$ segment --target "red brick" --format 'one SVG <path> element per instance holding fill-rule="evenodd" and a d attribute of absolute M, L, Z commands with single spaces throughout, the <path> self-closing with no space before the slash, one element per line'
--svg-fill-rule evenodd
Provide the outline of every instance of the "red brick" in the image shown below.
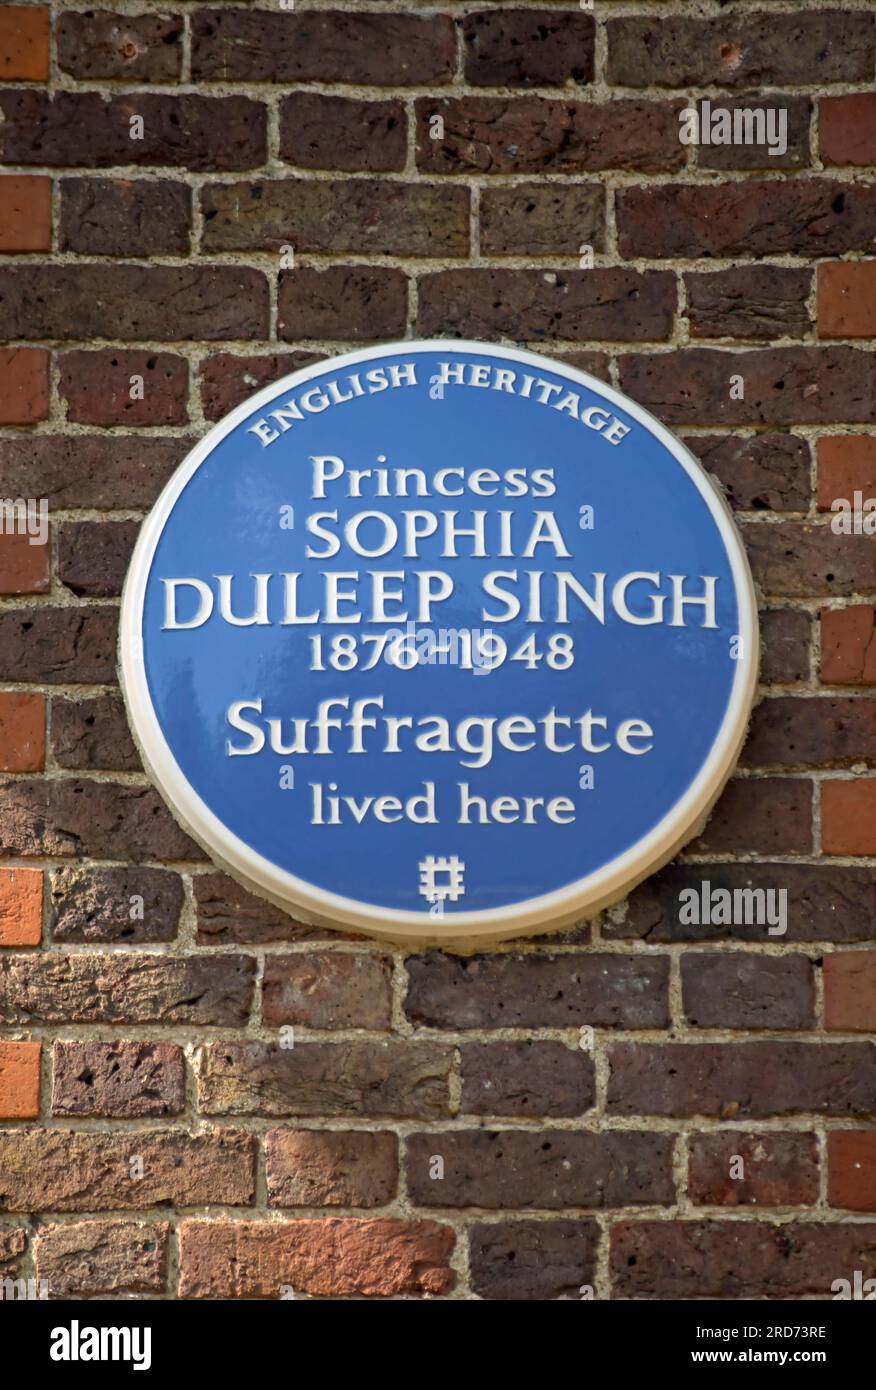
<path fill-rule="evenodd" d="M 41 1045 L 37 1042 L 10 1042 L 0 1041 L 0 1119 L 18 1119 L 33 1118 L 39 1116 L 40 1070 Z"/>
<path fill-rule="evenodd" d="M 2 5 L 0 9 L 0 81 L 46 81 L 49 74 L 49 9 L 45 6 L 26 6 Z"/>
<path fill-rule="evenodd" d="M 300 1294 L 333 1297 L 390 1297 L 414 1294 L 444 1294 L 452 1288 L 456 1278 L 449 1266 L 454 1244 L 454 1231 L 433 1221 L 403 1221 L 389 1218 L 373 1219 L 330 1218 L 287 1222 L 184 1221 L 180 1227 L 180 1296 L 184 1298 L 278 1298 L 285 1285 Z"/>
<path fill-rule="evenodd" d="M 828 1030 L 876 1033 L 876 950 L 827 953 L 824 958 L 825 1026 Z"/>
<path fill-rule="evenodd" d="M 876 1130 L 836 1130 L 828 1133 L 828 1201 L 832 1207 L 861 1211 L 876 1211 Z"/>
<path fill-rule="evenodd" d="M 26 594 L 47 592 L 50 586 L 49 570 L 50 558 L 49 544 L 32 543 L 32 538 L 26 534 L 0 534 L 0 594 Z"/>
<path fill-rule="evenodd" d="M 818 1154 L 815 1135 L 808 1133 L 753 1133 L 732 1130 L 719 1133 L 692 1135 L 690 1141 L 689 1170 L 689 1195 L 695 1205 L 739 1206 L 756 1205 L 763 1207 L 813 1204 L 818 1200 L 819 1188 Z M 742 1158 L 741 1176 L 738 1161 Z"/>
<path fill-rule="evenodd" d="M 818 333 L 821 338 L 868 338 L 876 336 L 876 260 L 867 261 L 822 263 L 817 268 Z"/>
<path fill-rule="evenodd" d="M 84 12 L 66 11 L 59 16 L 57 26 L 58 63 L 61 70 L 81 81 L 114 80 L 133 82 L 172 82 L 180 76 L 182 65 L 183 20 L 181 16 L 116 14 L 106 10 Z"/>
<path fill-rule="evenodd" d="M 43 904 L 43 876 L 41 870 L 22 868 L 0 869 L 0 947 L 27 946 L 37 946 L 41 943 Z"/>
<path fill-rule="evenodd" d="M 43 348 L 13 348 L 0 350 L 0 424 L 29 424 L 45 418 L 48 413 L 49 369 L 49 353 Z M 23 336 L 11 332 L 8 336 Z"/>
<path fill-rule="evenodd" d="M 823 782 L 821 792 L 822 822 L 822 847 L 825 854 L 860 855 L 876 855 L 876 777 L 847 780 L 828 779 Z"/>
<path fill-rule="evenodd" d="M 876 685 L 876 609 L 868 605 L 855 605 L 844 609 L 821 609 L 821 679 L 825 684 Z"/>
<path fill-rule="evenodd" d="M 841 435 L 820 437 L 817 444 L 817 504 L 820 511 L 830 511 L 833 501 L 838 498 L 853 499 L 854 492 L 859 489 L 867 499 L 876 496 L 876 437 L 865 435 Z"/>
<path fill-rule="evenodd" d="M 61 376 L 60 393 L 67 403 L 67 418 L 76 422 L 104 426 L 181 424 L 187 420 L 188 367 L 185 359 L 170 353 L 116 350 L 78 351 L 63 353 L 60 359 Z M 131 376 L 142 377 L 142 382 L 131 383 Z M 130 394 L 135 387 L 138 398 L 133 399 Z"/>
<path fill-rule="evenodd" d="M 51 245 L 52 205 L 52 182 L 49 177 L 34 175 L 8 175 L 0 178 L 0 252 L 35 252 L 49 249 Z"/>
<path fill-rule="evenodd" d="M 332 11 L 297 13 L 226 8 L 195 11 L 192 24 L 192 77 L 194 81 L 303 83 L 316 82 L 398 86 L 449 81 L 455 68 L 456 40 L 452 17 L 439 14 L 422 16 Z"/>
<path fill-rule="evenodd" d="M 876 164 L 876 92 L 863 92 L 830 97 L 822 97 L 819 102 L 819 132 L 821 157 L 826 164 L 871 166 Z"/>
<path fill-rule="evenodd" d="M 45 763 L 45 738 L 46 716 L 45 697 L 41 695 L 11 692 L 0 692 L 0 770 L 7 772 L 32 772 L 41 770 Z"/>

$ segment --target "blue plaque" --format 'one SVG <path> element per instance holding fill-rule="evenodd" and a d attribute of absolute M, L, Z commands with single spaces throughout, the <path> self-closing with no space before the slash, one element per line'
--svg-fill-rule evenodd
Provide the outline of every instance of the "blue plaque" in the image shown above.
<path fill-rule="evenodd" d="M 622 394 L 569 366 L 530 352 L 474 342 L 424 341 L 369 348 L 313 365 L 264 389 L 213 428 L 182 462 L 142 528 L 123 595 L 119 662 L 129 716 L 146 768 L 181 823 L 215 860 L 248 887 L 306 921 L 350 926 L 389 939 L 470 944 L 568 925 L 615 901 L 679 850 L 701 825 L 732 769 L 744 737 L 757 678 L 757 609 L 745 554 L 724 500 L 694 458 L 660 423 Z"/>

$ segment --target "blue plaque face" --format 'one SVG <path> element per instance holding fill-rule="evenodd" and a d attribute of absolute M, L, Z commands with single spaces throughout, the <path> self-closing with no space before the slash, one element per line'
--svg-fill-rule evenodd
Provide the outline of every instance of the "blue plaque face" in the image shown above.
<path fill-rule="evenodd" d="M 634 403 L 586 374 L 532 353 L 477 343 L 434 340 L 367 349 L 312 366 L 262 391 L 216 426 L 180 465 L 143 527 L 125 587 L 120 645 L 122 678 L 131 722 L 149 772 L 183 826 L 235 877 L 304 920 L 349 925 L 389 939 L 471 943 L 566 925 L 610 903 L 671 856 L 696 832 L 733 767 L 748 720 L 757 669 L 757 613 L 746 558 L 725 505 L 698 463 L 672 435 Z"/>

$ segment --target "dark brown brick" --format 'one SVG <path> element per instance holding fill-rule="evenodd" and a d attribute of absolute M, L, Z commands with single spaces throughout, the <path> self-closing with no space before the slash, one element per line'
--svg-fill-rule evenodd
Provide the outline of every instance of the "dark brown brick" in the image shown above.
<path fill-rule="evenodd" d="M 280 114 L 280 158 L 301 168 L 373 173 L 402 170 L 405 166 L 407 146 L 407 119 L 404 104 L 399 100 L 367 101 L 300 90 L 291 94 L 282 102 Z"/>
<path fill-rule="evenodd" d="M 130 257 L 157 255 L 184 255 L 188 253 L 191 222 L 191 190 L 184 184 L 162 179 L 138 180 L 102 178 L 67 178 L 61 180 L 60 249 L 91 255 Z"/>
<path fill-rule="evenodd" d="M 266 1179 L 269 1204 L 280 1207 L 319 1206 L 373 1207 L 386 1205 L 396 1194 L 398 1182 L 398 1137 L 391 1132 L 292 1130 L 270 1130 L 265 1137 Z"/>
<path fill-rule="evenodd" d="M 677 113 L 684 103 L 619 100 L 604 104 L 549 100 L 536 97 L 504 98 L 468 97 L 455 98 L 421 98 L 416 101 L 418 167 L 425 172 L 457 174 L 581 173 L 615 168 L 653 172 L 678 170 L 685 163 L 685 151 L 679 140 Z M 440 129 L 432 120 L 439 115 L 443 122 L 443 135 L 435 139 L 430 132 Z"/>
<path fill-rule="evenodd" d="M 772 956 L 739 952 L 727 953 L 690 953 L 681 960 L 683 1005 L 688 1022 L 692 1027 L 735 1029 L 805 1029 L 814 1026 L 814 990 L 813 967 L 808 958 L 802 955 Z M 765 924 L 761 929 L 766 941 L 767 931 Z"/>
<path fill-rule="evenodd" d="M 779 433 L 768 433 L 745 437 L 738 434 L 683 437 L 683 441 L 708 472 L 715 475 L 732 506 L 741 510 L 808 511 L 811 497 L 811 456 L 807 442 L 797 436 Z"/>
<path fill-rule="evenodd" d="M 366 266 L 333 266 L 323 270 L 304 268 L 280 273 L 278 333 L 284 339 L 304 337 L 361 340 L 373 340 L 404 335 L 407 311 L 407 279 L 403 272 L 396 269 Z"/>
<path fill-rule="evenodd" d="M 716 923 L 680 922 L 680 893 L 693 888 L 702 896 L 704 882 L 708 884 L 710 893 L 720 889 L 727 892 L 787 890 L 787 931 L 781 941 L 851 942 L 872 940 L 876 934 L 876 883 L 868 869 L 828 864 L 699 863 L 695 864 L 671 864 L 636 888 L 623 907 L 612 910 L 602 929 L 608 939 L 643 939 L 654 945 L 668 942 L 729 940 L 758 941 L 769 939 L 764 927 L 756 922 Z"/>
<path fill-rule="evenodd" d="M 317 1029 L 358 1028 L 384 1030 L 390 1028 L 392 1008 L 391 981 L 392 969 L 390 959 L 374 954 L 325 951 L 319 953 L 272 956 L 267 959 L 264 973 L 262 1015 L 266 1026 L 298 1024 Z"/>
<path fill-rule="evenodd" d="M 44 780 L 20 778 L 0 782 L 0 855 L 33 856 L 176 860 L 205 859 L 203 851 L 181 830 L 155 791 L 147 787 L 78 778 Z"/>
<path fill-rule="evenodd" d="M 195 875 L 193 885 L 198 945 L 255 944 L 288 940 L 337 940 L 337 933 L 324 928 L 311 928 L 299 922 L 279 908 L 249 893 L 227 875 L 216 872 Z"/>
<path fill-rule="evenodd" d="M 117 613 L 111 609 L 57 608 L 30 608 L 0 611 L 0 678 L 6 680 L 68 683 L 114 682 L 116 669 L 116 635 Z"/>
<path fill-rule="evenodd" d="M 723 110 L 749 112 L 753 111 L 776 112 L 778 116 L 767 119 L 780 120 L 785 113 L 787 149 L 783 154 L 777 153 L 775 144 L 771 147 L 768 140 L 759 143 L 699 144 L 697 160 L 699 168 L 720 170 L 735 169 L 772 171 L 779 169 L 807 169 L 811 164 L 810 129 L 813 104 L 809 96 L 755 92 L 747 92 L 743 97 L 711 99 L 712 113 L 717 105 Z M 703 102 L 697 104 L 702 113 Z"/>
<path fill-rule="evenodd" d="M 241 355 L 230 353 L 214 353 L 200 361 L 199 370 L 202 406 L 207 419 L 219 420 L 262 388 L 312 363 L 322 360 L 322 355 L 302 351 L 277 354 Z"/>
<path fill-rule="evenodd" d="M 0 1133 L 0 1210 L 66 1212 L 138 1209 L 156 1206 L 251 1205 L 255 1193 L 255 1146 L 253 1136 L 224 1129 L 192 1136 L 180 1131 L 75 1132 L 18 1128 Z M 132 1156 L 142 1159 L 142 1177 L 133 1176 Z"/>
<path fill-rule="evenodd" d="M 582 244 L 600 252 L 604 247 L 604 191 L 601 185 L 574 184 L 568 185 L 531 183 L 512 187 L 487 188 L 482 192 L 480 209 L 481 249 L 484 254 L 516 256 L 550 254 L 578 257 Z"/>
<path fill-rule="evenodd" d="M 66 1042 L 54 1044 L 52 1111 L 53 1115 L 115 1117 L 120 1118 L 162 1117 L 181 1113 L 185 1104 L 185 1066 L 182 1048 L 168 1043 L 126 1042 Z"/>
<path fill-rule="evenodd" d="M 182 424 L 187 420 L 188 364 L 184 358 L 170 353 L 108 349 L 96 351 L 77 350 L 63 353 L 60 358 L 60 395 L 66 402 L 67 418 L 75 422 L 102 426 L 123 425 L 165 425 Z"/>
<path fill-rule="evenodd" d="M 500 335 L 538 339 L 662 340 L 671 335 L 676 299 L 674 277 L 664 272 L 639 272 L 615 268 L 546 271 L 476 268 L 434 272 L 420 278 L 418 326 L 423 336 L 453 335 L 469 338 L 493 338 Z"/>
<path fill-rule="evenodd" d="M 702 833 L 687 846 L 688 851 L 699 854 L 748 852 L 768 856 L 775 854 L 812 853 L 812 789 L 810 781 L 792 778 L 734 778 L 726 785 Z"/>
<path fill-rule="evenodd" d="M 503 5 L 499 10 L 470 13 L 463 18 L 464 72 L 466 81 L 476 86 L 562 86 L 572 83 L 583 85 L 593 80 L 595 22 L 591 15 L 553 10 L 511 9 Z"/>
<path fill-rule="evenodd" d="M 772 1225 L 764 1222 L 725 1220 L 721 1221 L 649 1221 L 617 1223 L 612 1230 L 611 1267 L 614 1297 L 640 1299 L 798 1299 L 810 1296 L 829 1298 L 835 1277 L 851 1278 L 853 1269 L 871 1270 L 876 1260 L 876 1223 Z"/>
<path fill-rule="evenodd" d="M 766 611 L 760 615 L 762 648 L 760 678 L 764 684 L 801 681 L 809 678 L 809 655 L 811 639 L 811 619 L 809 614 L 800 610 L 780 609 Z"/>
<path fill-rule="evenodd" d="M 611 18 L 607 21 L 608 45 L 608 79 L 611 84 L 635 87 L 655 85 L 683 87 L 693 84 L 749 87 L 755 84 L 769 85 L 868 81 L 872 76 L 874 41 L 874 17 L 863 13 L 808 12 L 800 14 L 765 12 L 750 14 L 727 14 L 712 19 L 687 15 Z"/>
<path fill-rule="evenodd" d="M 0 959 L 0 1019 L 6 1023 L 50 1022 L 183 1024 L 234 1027 L 245 1026 L 252 1003 L 255 962 L 251 957 L 215 955 L 178 957 L 150 954 L 71 955 L 56 953 L 7 955 Z"/>
<path fill-rule="evenodd" d="M 481 1298 L 511 1300 L 543 1300 L 578 1297 L 584 1284 L 594 1285 L 600 1231 L 597 1222 L 585 1218 L 532 1221 L 510 1221 L 473 1225 L 469 1234 L 472 1289 Z"/>
<path fill-rule="evenodd" d="M 123 337 L 138 340 L 154 338 L 170 340 L 261 337 L 267 334 L 268 316 L 267 282 L 261 272 L 243 266 L 155 266 L 91 264 L 87 265 L 24 265 L 0 268 L 0 332 L 4 337 L 75 338 Z"/>
<path fill-rule="evenodd" d="M 107 868 L 69 866 L 52 870 L 51 874 L 50 923 L 53 940 L 61 942 L 112 942 L 129 943 L 171 941 L 175 938 L 183 899 L 182 882 L 176 874 L 162 869 L 145 867 Z"/>
<path fill-rule="evenodd" d="M 82 700 L 56 699 L 52 703 L 51 733 L 53 756 L 60 766 L 73 769 L 105 769 L 129 771 L 141 770 L 140 759 L 129 729 L 124 706 L 120 698 L 107 695 L 87 698 Z"/>
<path fill-rule="evenodd" d="M 593 1062 L 585 1052 L 554 1041 L 523 1041 L 468 1044 L 460 1048 L 462 1075 L 462 1112 L 470 1114 L 562 1117 L 582 1115 L 595 1103 L 595 1079 Z"/>
<path fill-rule="evenodd" d="M 59 529 L 58 548 L 58 573 L 60 581 L 76 594 L 102 597 L 120 594 L 139 529 L 139 523 L 120 521 L 82 522 L 65 522 Z"/>
<path fill-rule="evenodd" d="M 618 954 L 509 955 L 463 957 L 432 953 L 409 957 L 406 963 L 410 981 L 405 1007 L 408 1017 L 416 1024 L 435 1027 L 492 1029 L 510 1027 L 538 1028 L 583 1026 L 637 1028 L 658 1028 L 667 1025 L 668 957 L 625 956 Z"/>
<path fill-rule="evenodd" d="M 851 592 L 869 592 L 876 588 L 876 550 L 871 537 L 834 535 L 829 527 L 802 522 L 785 522 L 780 526 L 749 524 L 743 527 L 745 543 L 754 578 L 765 594 L 796 598 L 844 598 Z"/>
<path fill-rule="evenodd" d="M 630 354 L 620 358 L 621 388 L 669 424 L 712 425 L 775 425 L 862 421 L 869 418 L 876 381 L 871 354 L 846 346 L 797 346 L 736 351 L 695 347 L 667 353 Z M 742 378 L 743 399 L 731 399 L 731 389 L 739 386 L 732 378 Z"/>
<path fill-rule="evenodd" d="M 192 21 L 192 76 L 194 81 L 272 81 L 286 83 L 316 82 L 400 86 L 449 81 L 455 65 L 455 32 L 452 19 L 444 14 L 423 16 L 332 11 L 299 14 L 227 8 L 195 11 Z"/>
<path fill-rule="evenodd" d="M 822 697 L 817 699 L 781 696 L 766 699 L 755 709 L 741 758 L 744 766 L 843 766 L 876 760 L 876 701 L 865 698 Z"/>
<path fill-rule="evenodd" d="M 690 328 L 693 338 L 773 339 L 779 337 L 804 338 L 812 327 L 806 301 L 812 287 L 812 271 L 771 266 L 749 266 L 716 272 L 684 274 Z"/>
<path fill-rule="evenodd" d="M 337 180 L 288 179 L 209 184 L 202 190 L 201 201 L 205 224 L 202 244 L 205 252 L 248 249 L 273 250 L 290 243 L 297 253 L 321 252 L 413 256 L 465 256 L 469 248 L 469 190 L 460 187 L 383 181 L 364 178 Z"/>
<path fill-rule="evenodd" d="M 138 91 L 106 100 L 96 92 L 60 92 L 52 96 L 39 88 L 0 91 L 0 108 L 4 117 L 0 134 L 0 162 L 21 165 L 52 165 L 98 169 L 114 165 L 165 166 L 208 171 L 258 168 L 264 161 L 266 153 L 266 112 L 263 104 L 241 96 L 215 97 L 186 93 L 171 95 Z M 132 138 L 132 117 L 143 118 L 142 138 Z"/>
<path fill-rule="evenodd" d="M 37 1277 L 48 1281 L 51 1297 L 76 1299 L 142 1293 L 161 1294 L 166 1286 L 169 1224 L 165 1222 L 86 1221 L 42 1226 L 36 1238 L 35 1251 Z"/>
<path fill-rule="evenodd" d="M 588 1207 L 603 1208 L 642 1204 L 670 1204 L 674 1198 L 671 1135 L 627 1131 L 579 1132 L 544 1130 L 493 1131 L 480 1129 L 413 1134 L 407 1139 L 405 1166 L 409 1194 L 414 1202 L 425 1207 L 542 1208 Z M 443 1177 L 433 1177 L 435 1156 L 443 1159 Z"/>
<path fill-rule="evenodd" d="M 0 439 L 0 488 L 3 496 L 37 496 L 46 498 L 50 509 L 68 507 L 145 509 L 150 507 L 189 447 L 185 440 L 153 437 L 115 435 L 109 436 L 78 433 L 74 436 L 33 435 Z"/>
<path fill-rule="evenodd" d="M 876 1105 L 876 1047 L 866 1043 L 815 1043 L 773 1040 L 733 1043 L 617 1043 L 611 1048 L 608 1111 L 616 1115 L 709 1116 L 730 1119 L 811 1113 L 844 1116 L 872 1111 Z"/>
<path fill-rule="evenodd" d="M 80 80 L 110 80 L 169 83 L 181 76 L 182 63 L 183 17 L 156 14 L 124 15 L 105 10 L 84 12 L 65 11 L 58 17 L 56 29 L 58 64 L 62 71 Z"/>
<path fill-rule="evenodd" d="M 647 188 L 629 188 L 618 192 L 617 213 L 620 252 L 625 257 L 662 257 L 753 256 L 789 253 L 814 256 L 837 255 L 850 250 L 871 250 L 876 232 L 876 186 L 846 183 L 819 178 L 783 181 L 748 180 L 723 183 L 672 185 Z"/>
<path fill-rule="evenodd" d="M 819 1169 L 816 1136 L 810 1133 L 749 1133 L 731 1130 L 720 1133 L 693 1135 L 690 1141 L 689 1172 L 689 1192 L 691 1200 L 697 1205 L 739 1206 L 752 1205 L 767 1207 L 815 1204 L 819 1193 Z"/>
<path fill-rule="evenodd" d="M 300 1043 L 286 1049 L 259 1042 L 232 1042 L 207 1046 L 201 1053 L 198 1071 L 199 1107 L 203 1113 L 270 1116 L 377 1115 L 435 1119 L 447 1115 L 449 1108 L 448 1082 L 453 1050 L 435 1044 L 405 1040 L 389 1043 L 356 1042 Z"/>

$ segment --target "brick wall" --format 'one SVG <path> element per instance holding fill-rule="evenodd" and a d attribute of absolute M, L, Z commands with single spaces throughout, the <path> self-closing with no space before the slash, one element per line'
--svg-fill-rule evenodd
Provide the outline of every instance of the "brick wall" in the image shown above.
<path fill-rule="evenodd" d="M 876 17 L 868 1 L 596 0 L 592 15 L 573 4 L 394 0 L 276 6 L 125 0 L 110 12 L 61 4 L 0 7 L 0 496 L 49 499 L 51 544 L 0 537 L 0 1273 L 47 1278 L 54 1296 L 434 1295 L 453 1298 L 658 1297 L 829 1297 L 833 1279 L 876 1275 L 876 621 L 876 540 L 831 530 L 831 501 L 876 495 L 873 340 L 876 322 Z M 621 907 L 558 938 L 511 945 L 472 959 L 389 950 L 343 934 L 308 929 L 241 892 L 178 828 L 141 771 L 117 690 L 114 645 L 120 587 L 139 523 L 193 439 L 259 386 L 319 355 L 412 333 L 510 340 L 562 357 L 621 387 L 682 435 L 725 488 L 747 543 L 763 609 L 762 691 L 740 767 L 700 839 Z M 692 96 L 786 110 L 788 152 L 682 145 L 677 114 Z M 788 889 L 788 934 L 769 938 L 762 927 L 681 925 L 678 893 L 702 882 Z"/>

